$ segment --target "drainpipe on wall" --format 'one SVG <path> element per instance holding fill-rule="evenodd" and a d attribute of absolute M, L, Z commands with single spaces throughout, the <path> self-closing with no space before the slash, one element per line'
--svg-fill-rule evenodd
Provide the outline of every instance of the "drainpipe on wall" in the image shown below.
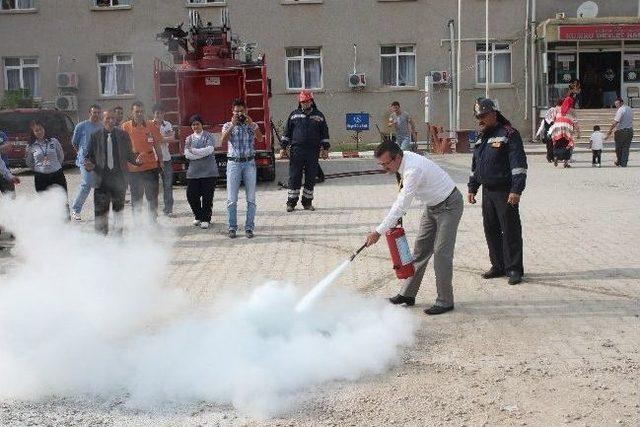
<path fill-rule="evenodd" d="M 457 127 L 455 120 L 455 95 L 456 79 L 453 78 L 455 73 L 455 53 L 454 26 L 455 24 L 453 19 L 450 19 L 447 24 L 449 28 L 450 46 L 450 70 L 451 86 L 449 90 L 449 131 L 455 131 Z"/>
<path fill-rule="evenodd" d="M 489 98 L 489 0 L 485 0 L 485 98 Z"/>
<path fill-rule="evenodd" d="M 460 116 L 461 80 L 461 27 L 462 29 L 461 20 L 461 6 L 462 0 L 458 0 L 457 19 L 457 43 L 456 66 L 456 102 L 455 100 L 456 110 L 455 120 L 456 126 L 456 130 L 460 130 Z"/>
<path fill-rule="evenodd" d="M 524 32 L 524 75 L 525 86 L 524 103 L 524 120 L 526 121 L 528 117 L 528 92 L 529 84 L 528 75 L 529 77 L 528 67 L 529 63 L 528 52 L 529 40 L 528 42 L 529 30 L 529 0 L 525 0 L 526 5 Z"/>
<path fill-rule="evenodd" d="M 536 53 L 535 44 L 536 22 L 536 0 L 531 0 L 530 44 L 531 42 L 530 55 L 531 81 L 531 137 L 534 138 L 536 131 L 536 126 L 537 116 L 536 112 L 537 96 L 536 67 Z"/>

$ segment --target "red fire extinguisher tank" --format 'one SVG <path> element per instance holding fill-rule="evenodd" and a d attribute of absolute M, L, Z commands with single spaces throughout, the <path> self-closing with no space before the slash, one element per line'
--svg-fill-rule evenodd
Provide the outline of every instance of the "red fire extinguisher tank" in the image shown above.
<path fill-rule="evenodd" d="M 398 226 L 390 229 L 385 233 L 396 276 L 400 279 L 405 279 L 411 277 L 415 274 L 415 269 L 413 263 L 413 259 L 405 233 L 404 229 Z"/>

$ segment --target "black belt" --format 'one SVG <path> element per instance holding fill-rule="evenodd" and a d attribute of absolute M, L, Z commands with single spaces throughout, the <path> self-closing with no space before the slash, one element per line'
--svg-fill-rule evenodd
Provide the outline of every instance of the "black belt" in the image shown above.
<path fill-rule="evenodd" d="M 239 162 L 245 162 L 249 161 L 254 160 L 255 156 L 250 156 L 248 157 L 228 157 L 229 162 L 230 161 Z"/>

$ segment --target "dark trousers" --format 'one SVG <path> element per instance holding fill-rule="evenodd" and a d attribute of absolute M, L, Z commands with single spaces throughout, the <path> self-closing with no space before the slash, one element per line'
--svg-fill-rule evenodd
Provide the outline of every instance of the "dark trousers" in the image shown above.
<path fill-rule="evenodd" d="M 159 168 L 147 171 L 139 172 L 133 172 L 129 174 L 132 208 L 135 215 L 142 210 L 142 200 L 144 195 L 148 203 L 150 220 L 157 221 L 159 186 Z"/>
<path fill-rule="evenodd" d="M 186 191 L 187 199 L 196 220 L 204 222 L 211 222 L 212 212 L 212 205 L 217 179 L 216 177 L 203 178 L 187 179 L 187 187 Z"/>
<path fill-rule="evenodd" d="M 52 173 L 46 174 L 36 172 L 34 175 L 35 188 L 37 192 L 42 192 L 55 185 L 62 187 L 67 193 L 67 184 L 65 176 L 62 169 L 60 169 L 57 171 Z"/>
<path fill-rule="evenodd" d="M 96 232 L 107 235 L 109 230 L 109 223 L 108 219 L 110 206 L 114 213 L 114 229 L 117 234 L 122 234 L 122 218 L 124 206 L 126 189 L 126 181 L 123 172 L 113 172 L 111 173 L 105 173 L 101 181 L 100 188 L 94 189 L 94 207 L 95 221 L 94 223 Z"/>
<path fill-rule="evenodd" d="M 602 150 L 592 150 L 592 164 L 601 164 L 601 156 Z"/>
<path fill-rule="evenodd" d="M 489 255 L 492 266 L 497 269 L 524 273 L 523 264 L 523 252 L 522 231 L 518 205 L 514 206 L 507 203 L 509 191 L 501 190 L 488 190 L 484 188 L 482 196 L 482 208 L 484 231 L 489 251 Z"/>
<path fill-rule="evenodd" d="M 65 212 L 64 214 L 67 219 L 69 219 L 69 208 L 66 195 L 67 191 L 67 183 L 62 168 L 57 171 L 49 174 L 45 174 L 36 172 L 34 174 L 34 181 L 36 192 L 41 192 L 45 191 L 51 187 L 57 185 L 64 189 L 65 193 Z"/>
<path fill-rule="evenodd" d="M 307 206 L 311 205 L 313 198 L 313 193 L 318 173 L 319 164 L 318 160 L 319 156 L 319 147 L 303 148 L 296 146 L 292 146 L 290 151 L 289 174 L 289 187 L 287 205 L 295 206 L 299 199 L 303 176 L 304 174 L 304 188 L 301 202 L 303 206 Z"/>
<path fill-rule="evenodd" d="M 545 121 L 543 134 L 542 139 L 545 142 L 546 146 L 546 158 L 548 162 L 552 162 L 554 158 L 553 151 L 553 142 L 552 138 L 548 135 L 548 131 L 551 126 L 553 123 L 550 124 Z"/>
<path fill-rule="evenodd" d="M 614 136 L 615 145 L 615 149 L 618 165 L 622 167 L 626 167 L 628 162 L 630 146 L 633 136 L 633 130 L 628 128 L 615 131 Z"/>

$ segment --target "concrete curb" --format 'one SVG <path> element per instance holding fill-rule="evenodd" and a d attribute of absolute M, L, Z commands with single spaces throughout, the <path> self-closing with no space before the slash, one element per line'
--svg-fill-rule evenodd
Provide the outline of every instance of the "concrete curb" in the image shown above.
<path fill-rule="evenodd" d="M 329 159 L 338 159 L 359 158 L 370 159 L 374 158 L 374 151 L 344 151 L 340 152 L 329 152 Z M 526 154 L 531 155 L 546 155 L 546 149 L 544 145 L 538 144 L 524 144 Z M 587 148 L 576 147 L 573 153 L 589 153 L 592 151 Z M 603 153 L 614 153 L 615 149 L 612 147 L 608 147 L 604 146 Z M 631 147 L 629 152 L 640 152 L 640 147 Z M 283 159 L 277 152 L 276 159 L 281 160 Z M 449 154 L 470 154 L 471 150 L 467 153 L 446 153 Z M 431 153 L 426 153 L 430 155 L 441 155 L 443 154 Z"/>

